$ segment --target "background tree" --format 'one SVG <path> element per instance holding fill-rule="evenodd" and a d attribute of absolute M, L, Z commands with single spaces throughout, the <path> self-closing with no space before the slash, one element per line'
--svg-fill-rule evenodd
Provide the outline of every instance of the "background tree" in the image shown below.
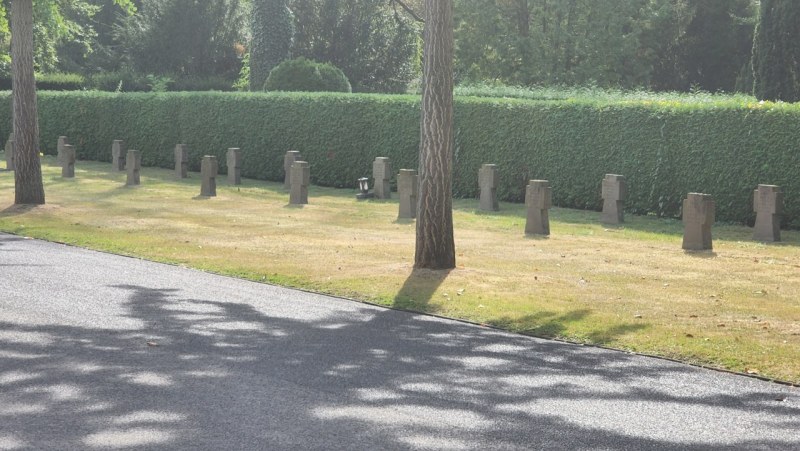
<path fill-rule="evenodd" d="M 800 101 L 800 3 L 795 0 L 761 0 L 759 22 L 756 32 L 753 49 L 754 95 L 761 100 L 780 100 L 790 102 Z"/>
<path fill-rule="evenodd" d="M 249 61 L 250 67 L 250 85 L 252 90 L 261 90 L 272 69 L 285 60 L 289 59 L 294 33 L 293 17 L 286 0 L 252 0 L 250 20 L 251 36 Z"/>
<path fill-rule="evenodd" d="M 201 76 L 216 75 L 227 76 L 232 80 L 238 73 L 241 64 L 234 47 L 241 39 L 244 11 L 240 0 L 207 0 L 200 2 L 193 0 L 142 0 L 138 13 L 126 19 L 117 29 L 117 37 L 121 47 L 121 55 L 126 63 L 140 73 L 170 76 Z"/>
<path fill-rule="evenodd" d="M 452 171 L 454 144 L 453 121 L 453 67 L 454 49 L 453 26 L 453 0 L 426 0 L 424 18 L 425 22 L 424 37 L 421 134 L 419 178 L 419 201 L 417 214 L 415 268 L 434 269 L 455 269 L 455 250 L 452 213 Z"/>
<path fill-rule="evenodd" d="M 657 90 L 687 91 L 693 88 L 698 88 L 712 92 L 720 91 L 731 92 L 737 88 L 737 78 L 749 67 L 755 21 L 756 9 L 752 0 L 671 0 L 662 4 L 655 16 L 649 42 L 653 49 L 656 57 L 651 87 Z M 750 90 L 741 83 L 740 88 Z"/>
<path fill-rule="evenodd" d="M 295 17 L 296 32 L 292 54 L 317 61 L 330 63 L 343 70 L 352 84 L 353 92 L 405 92 L 408 85 L 417 75 L 419 29 L 415 20 L 396 8 L 395 3 L 384 0 L 294 0 L 289 3 Z"/>

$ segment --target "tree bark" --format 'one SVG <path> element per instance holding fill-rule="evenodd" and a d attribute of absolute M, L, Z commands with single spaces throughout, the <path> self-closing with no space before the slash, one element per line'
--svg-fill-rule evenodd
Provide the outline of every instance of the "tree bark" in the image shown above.
<path fill-rule="evenodd" d="M 418 210 L 416 236 L 415 268 L 436 269 L 455 269 L 455 251 L 452 214 L 452 173 L 454 146 L 453 117 L 453 70 L 454 48 L 453 25 L 453 0 L 425 0 L 425 14 L 423 80 Z"/>
<path fill-rule="evenodd" d="M 15 159 L 15 204 L 45 204 L 45 199 L 39 154 L 39 136 L 33 56 L 33 9 L 32 0 L 12 0 L 11 24 L 12 42 L 12 70 L 14 147 Z"/>

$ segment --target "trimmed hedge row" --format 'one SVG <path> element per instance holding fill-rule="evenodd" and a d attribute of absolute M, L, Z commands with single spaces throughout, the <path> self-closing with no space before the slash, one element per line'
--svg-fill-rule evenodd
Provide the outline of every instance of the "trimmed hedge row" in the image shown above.
<path fill-rule="evenodd" d="M 456 161 L 454 167 L 454 196 L 471 198 L 478 195 L 477 173 L 481 163 L 498 163 L 502 181 L 497 193 L 502 200 L 523 201 L 526 181 L 536 178 L 551 180 L 555 205 L 585 209 L 601 209 L 600 183 L 605 173 L 624 174 L 629 182 L 628 212 L 679 217 L 681 201 L 689 191 L 712 194 L 716 200 L 718 221 L 753 223 L 752 194 L 758 183 L 777 184 L 786 192 L 784 226 L 800 229 L 800 104 L 721 102 L 708 103 L 633 101 L 541 101 L 477 98 L 461 98 L 456 101 Z M 282 161 L 285 150 L 296 149 L 312 164 L 312 182 L 324 186 L 353 187 L 357 178 L 370 174 L 375 156 L 390 156 L 394 169 L 416 168 L 419 139 L 419 98 L 406 96 L 282 93 L 173 93 L 155 94 L 71 93 L 43 92 L 39 96 L 40 125 L 43 151 L 54 155 L 58 135 L 67 135 L 77 146 L 79 159 L 109 161 L 112 139 L 125 139 L 129 147 L 143 150 L 143 165 L 173 167 L 173 149 L 176 142 L 189 144 L 191 169 L 198 170 L 202 154 L 217 154 L 224 173 L 226 148 L 242 147 L 245 160 L 242 176 L 279 181 L 283 179 Z M 0 132 L 6 137 L 10 128 L 10 97 L 0 93 Z"/>

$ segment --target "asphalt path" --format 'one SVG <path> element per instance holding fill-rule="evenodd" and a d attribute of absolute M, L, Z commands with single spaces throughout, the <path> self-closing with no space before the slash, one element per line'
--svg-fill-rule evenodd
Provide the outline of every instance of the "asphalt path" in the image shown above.
<path fill-rule="evenodd" d="M 182 449 L 193 450 L 332 449 L 353 450 L 424 449 L 800 449 L 800 389 L 625 353 L 525 337 L 468 324 L 380 308 L 346 300 L 229 278 L 181 268 L 0 234 L 0 449 Z"/>

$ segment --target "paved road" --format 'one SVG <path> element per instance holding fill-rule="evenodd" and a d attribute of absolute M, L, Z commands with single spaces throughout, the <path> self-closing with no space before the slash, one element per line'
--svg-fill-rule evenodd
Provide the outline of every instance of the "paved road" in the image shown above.
<path fill-rule="evenodd" d="M 343 300 L 227 278 L 184 269 L 0 234 L 0 449 L 341 449 L 345 450 L 414 449 L 800 449 L 800 393 L 798 389 L 627 354 L 523 337 L 465 324 L 384 309 Z"/>

